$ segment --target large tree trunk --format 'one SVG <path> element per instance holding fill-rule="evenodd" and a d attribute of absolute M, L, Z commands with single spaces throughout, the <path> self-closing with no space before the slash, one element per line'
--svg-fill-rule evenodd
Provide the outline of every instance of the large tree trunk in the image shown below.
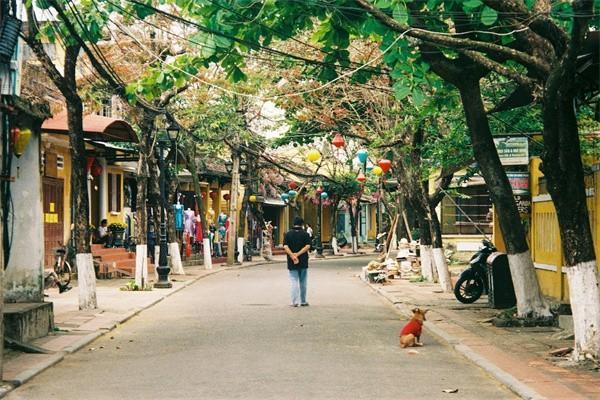
<path fill-rule="evenodd" d="M 75 243 L 77 272 L 79 292 L 79 310 L 97 309 L 96 284 L 95 272 L 90 245 L 89 218 L 89 205 L 87 171 L 86 165 L 85 144 L 83 138 L 83 107 L 80 98 L 67 98 L 67 113 L 72 163 L 71 174 L 71 192 L 73 208 L 73 238 Z"/>
<path fill-rule="evenodd" d="M 351 200 L 347 201 L 350 219 L 351 237 L 351 245 L 352 253 L 355 254 L 358 252 L 358 243 L 357 224 L 358 206 L 354 207 Z M 355 207 L 357 211 L 355 212 Z"/>
<path fill-rule="evenodd" d="M 511 273 L 517 301 L 517 309 L 519 317 L 550 317 L 551 313 L 548 304 L 542 295 L 534 268 L 526 238 L 525 231 L 521 223 L 511 187 L 496 150 L 481 96 L 479 80 L 465 80 L 458 87 L 460 92 L 473 147 L 474 154 L 490 193 L 491 198 L 498 214 L 501 231 L 506 245 Z"/>
<path fill-rule="evenodd" d="M 597 262 L 588 211 L 576 115 L 574 104 L 577 87 L 576 58 L 587 27 L 587 22 L 583 19 L 574 23 L 572 42 L 567 52 L 551 73 L 547 81 L 543 99 L 544 137 L 543 170 L 548 183 L 548 190 L 554 203 L 557 214 L 567 271 L 571 307 L 573 316 L 575 343 L 573 355 L 575 360 L 582 360 L 588 354 L 597 359 L 600 355 L 600 293 L 597 269 Z"/>

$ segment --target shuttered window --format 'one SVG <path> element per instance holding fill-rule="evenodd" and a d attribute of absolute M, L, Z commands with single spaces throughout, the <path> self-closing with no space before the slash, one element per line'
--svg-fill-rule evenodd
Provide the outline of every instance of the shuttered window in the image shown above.
<path fill-rule="evenodd" d="M 108 188 L 109 208 L 109 212 L 121 212 L 122 206 L 121 202 L 122 178 L 122 174 L 114 174 L 108 173 Z"/>

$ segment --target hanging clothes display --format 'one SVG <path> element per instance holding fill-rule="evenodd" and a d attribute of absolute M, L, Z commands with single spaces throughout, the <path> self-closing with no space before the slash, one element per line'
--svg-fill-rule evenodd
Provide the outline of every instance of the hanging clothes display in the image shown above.
<path fill-rule="evenodd" d="M 195 215 L 194 211 L 189 208 L 188 209 L 184 211 L 184 231 L 191 237 L 189 238 L 194 237 L 194 223 Z"/>
<path fill-rule="evenodd" d="M 200 215 L 196 215 L 195 220 L 195 238 L 196 242 L 200 242 L 201 243 L 203 239 L 203 229 Z"/>
<path fill-rule="evenodd" d="M 179 203 L 178 203 L 173 206 L 174 207 L 175 221 L 175 227 L 176 231 L 182 231 L 184 228 L 184 210 L 183 206 Z"/>

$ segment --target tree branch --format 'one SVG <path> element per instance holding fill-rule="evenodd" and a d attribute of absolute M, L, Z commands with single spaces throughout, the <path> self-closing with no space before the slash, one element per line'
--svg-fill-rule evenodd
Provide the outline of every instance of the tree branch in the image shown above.
<path fill-rule="evenodd" d="M 367 0 L 355 0 L 356 4 L 368 12 L 375 18 L 394 31 L 400 33 L 441 46 L 454 49 L 469 49 L 501 55 L 507 58 L 518 62 L 527 67 L 536 69 L 542 74 L 547 74 L 551 67 L 545 62 L 520 51 L 504 46 L 475 40 L 458 38 L 416 28 L 400 24 L 400 23 L 373 5 Z"/>

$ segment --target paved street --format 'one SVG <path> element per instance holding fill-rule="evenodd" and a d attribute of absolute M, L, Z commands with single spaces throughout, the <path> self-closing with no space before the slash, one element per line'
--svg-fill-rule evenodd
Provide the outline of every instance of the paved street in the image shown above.
<path fill-rule="evenodd" d="M 449 348 L 436 342 L 425 332 L 423 339 L 425 346 L 413 354 L 399 348 L 397 334 L 403 323 L 393 309 L 356 277 L 366 259 L 351 258 L 313 263 L 309 273 L 309 308 L 288 308 L 288 279 L 283 264 L 228 271 L 208 277 L 166 299 L 35 378 L 9 395 L 9 399 L 368 399 L 514 399 L 513 394 Z M 457 394 L 444 394 L 443 389 L 459 389 Z"/>

